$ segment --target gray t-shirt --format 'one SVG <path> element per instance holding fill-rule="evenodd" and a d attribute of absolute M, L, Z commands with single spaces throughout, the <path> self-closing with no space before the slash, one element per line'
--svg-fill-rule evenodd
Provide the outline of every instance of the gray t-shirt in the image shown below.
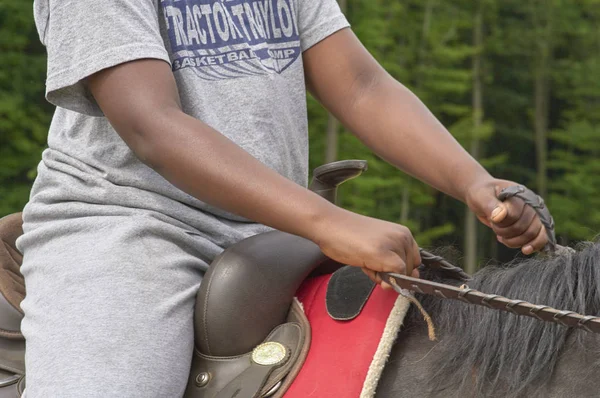
<path fill-rule="evenodd" d="M 334 0 L 35 0 L 34 7 L 37 28 L 48 54 L 47 99 L 57 106 L 49 134 L 49 148 L 45 151 L 25 214 L 32 219 L 41 206 L 69 202 L 71 207 L 55 206 L 64 213 L 53 217 L 76 217 L 110 208 L 118 212 L 120 208 L 139 209 L 205 237 L 216 248 L 207 257 L 245 237 L 264 231 L 265 227 L 210 206 L 176 188 L 154 171 L 138 160 L 105 118 L 85 84 L 84 78 L 103 69 L 136 59 L 149 58 L 163 60 L 171 65 L 179 90 L 184 111 L 218 130 L 272 169 L 301 185 L 307 184 L 308 150 L 306 99 L 302 52 L 333 33 L 349 25 Z"/>

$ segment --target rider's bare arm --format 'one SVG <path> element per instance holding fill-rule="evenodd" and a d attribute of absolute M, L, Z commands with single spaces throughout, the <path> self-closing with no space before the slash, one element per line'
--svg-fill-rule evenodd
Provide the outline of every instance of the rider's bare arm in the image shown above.
<path fill-rule="evenodd" d="M 542 249 L 547 240 L 546 235 L 541 223 L 533 210 L 517 199 L 501 204 L 496 198 L 497 190 L 516 183 L 494 179 L 475 159 L 470 156 L 414 94 L 385 71 L 362 45 L 350 29 L 344 29 L 332 35 L 305 52 L 304 57 L 307 84 L 311 92 L 371 149 L 384 159 L 432 186 L 468 204 L 481 220 L 493 229 L 502 241 L 510 247 L 522 247 L 525 254 Z"/>
<path fill-rule="evenodd" d="M 163 61 L 148 59 L 123 64 L 98 72 L 87 80 L 90 89 L 100 107 L 115 129 L 139 158 L 179 188 L 205 202 L 263 224 L 313 240 L 332 258 L 351 265 L 364 266 L 376 271 L 405 272 L 405 261 L 409 262 L 408 273 L 420 260 L 418 251 L 409 231 L 402 226 L 358 215 L 339 208 L 317 195 L 285 178 L 264 165 L 227 138 L 206 124 L 184 113 L 180 107 L 178 90 L 169 65 Z"/>

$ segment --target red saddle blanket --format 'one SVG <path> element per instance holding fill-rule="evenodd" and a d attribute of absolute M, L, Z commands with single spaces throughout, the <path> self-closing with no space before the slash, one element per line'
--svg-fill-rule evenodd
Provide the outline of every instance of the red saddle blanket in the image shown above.
<path fill-rule="evenodd" d="M 328 397 L 344 398 L 367 397 L 374 396 L 376 386 L 386 361 L 409 305 L 408 301 L 393 291 L 386 291 L 376 286 L 358 316 L 351 320 L 343 321 L 334 320 L 328 313 L 326 306 L 326 292 L 331 275 L 324 275 L 307 280 L 298 291 L 297 298 L 302 303 L 306 315 L 310 323 L 312 336 L 310 350 L 301 371 L 285 394 L 285 398 Z"/>

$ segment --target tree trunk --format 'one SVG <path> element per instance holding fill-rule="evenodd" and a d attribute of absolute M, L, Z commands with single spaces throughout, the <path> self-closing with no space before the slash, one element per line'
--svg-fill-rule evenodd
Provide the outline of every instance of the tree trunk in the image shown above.
<path fill-rule="evenodd" d="M 410 182 L 411 181 L 407 180 L 404 185 L 402 190 L 401 213 L 400 220 L 400 224 L 405 225 L 409 218 L 410 210 Z"/>
<path fill-rule="evenodd" d="M 422 68 L 425 63 L 426 52 L 427 52 L 428 39 L 434 7 L 434 0 L 428 0 L 425 6 L 422 28 L 422 34 L 420 42 L 420 46 L 418 51 L 417 66 L 417 72 L 415 86 L 418 94 L 420 94 L 423 79 L 423 75 Z"/>
<path fill-rule="evenodd" d="M 548 127 L 549 105 L 548 101 L 549 89 L 548 68 L 549 58 L 546 44 L 544 47 L 539 49 L 537 64 L 535 75 L 534 100 L 535 107 L 534 116 L 535 145 L 536 149 L 537 185 L 538 194 L 545 198 L 547 194 L 547 135 Z"/>
<path fill-rule="evenodd" d="M 424 65 L 427 48 L 429 32 L 430 28 L 434 5 L 434 0 L 428 0 L 425 6 L 422 28 L 422 34 L 418 51 L 418 61 L 416 72 L 415 86 L 417 94 L 421 91 L 422 81 L 422 74 L 421 67 Z M 400 222 L 402 224 L 406 224 L 410 216 L 410 201 L 411 191 L 410 186 L 411 184 L 410 177 L 408 177 L 402 190 L 402 194 Z"/>
<path fill-rule="evenodd" d="M 477 160 L 479 156 L 479 132 L 483 123 L 483 94 L 482 71 L 483 27 L 482 23 L 483 17 L 483 7 L 482 0 L 477 0 L 475 13 L 473 33 L 473 44 L 475 51 L 472 64 L 473 84 L 472 98 L 473 116 L 473 131 L 470 142 L 470 153 Z M 477 236 L 477 220 L 475 214 L 467 207 L 465 215 L 465 238 L 464 247 L 466 272 L 472 274 L 477 270 L 478 253 L 477 248 L 478 241 Z"/>
<path fill-rule="evenodd" d="M 328 115 L 328 119 L 326 135 L 326 144 L 325 163 L 328 163 L 336 161 L 338 157 L 338 132 L 340 123 L 330 112 Z M 347 0 L 339 0 L 339 4 L 342 11 L 345 13 L 347 8 Z"/>
<path fill-rule="evenodd" d="M 534 66 L 534 126 L 535 138 L 537 178 L 536 178 L 538 194 L 545 198 L 547 194 L 547 142 L 549 110 L 550 80 L 550 66 L 552 59 L 552 1 L 536 3 L 533 12 L 533 20 L 536 33 L 536 44 Z"/>

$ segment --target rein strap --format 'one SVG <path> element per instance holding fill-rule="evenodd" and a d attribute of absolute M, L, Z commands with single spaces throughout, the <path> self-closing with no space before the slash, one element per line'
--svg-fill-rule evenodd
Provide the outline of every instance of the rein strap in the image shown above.
<path fill-rule="evenodd" d="M 397 293 L 404 295 L 403 289 L 447 299 L 459 300 L 469 304 L 484 306 L 489 308 L 512 313 L 518 315 L 533 317 L 543 321 L 557 323 L 569 327 L 573 327 L 600 334 L 600 317 L 586 316 L 570 311 L 557 310 L 548 306 L 532 304 L 526 301 L 509 299 L 505 297 L 493 294 L 486 294 L 464 285 L 460 288 L 453 286 L 393 273 L 382 273 L 378 273 L 384 281 L 391 285 Z"/>
<path fill-rule="evenodd" d="M 513 300 L 499 295 L 483 293 L 464 285 L 459 288 L 449 285 L 411 277 L 395 273 L 379 272 L 380 277 L 386 282 L 391 285 L 396 292 L 404 296 L 411 294 L 407 290 L 448 299 L 459 300 L 469 304 L 478 305 L 523 316 L 533 317 L 543 321 L 556 323 L 569 327 L 573 327 L 600 334 L 600 317 L 583 315 L 570 311 L 559 310 L 543 305 L 537 305 L 521 300 Z M 522 185 L 517 185 L 503 189 L 498 196 L 501 201 L 514 197 L 521 199 L 535 210 L 545 228 L 549 240 L 543 251 L 552 255 L 567 255 L 575 253 L 574 249 L 557 244 L 554 229 L 554 220 L 541 197 Z M 472 279 L 463 269 L 450 263 L 442 257 L 434 255 L 420 248 L 422 264 L 431 268 L 443 270 L 452 274 L 455 279 L 466 282 Z"/>

